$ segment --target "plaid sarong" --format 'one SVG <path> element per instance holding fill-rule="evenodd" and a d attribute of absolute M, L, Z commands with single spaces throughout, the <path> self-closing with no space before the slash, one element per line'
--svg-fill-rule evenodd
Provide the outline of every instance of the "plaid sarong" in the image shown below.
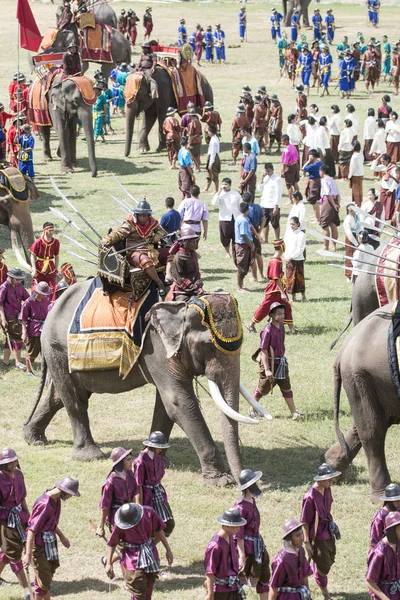
<path fill-rule="evenodd" d="M 300 593 L 302 600 L 308 600 L 311 598 L 310 593 L 310 591 L 306 586 L 302 585 L 303 586 L 295 587 L 288 587 L 286 586 L 278 587 L 278 591 L 285 593 Z"/>
<path fill-rule="evenodd" d="M 153 485 L 144 485 L 144 487 L 151 489 L 152 492 L 154 509 L 164 522 L 173 519 L 171 512 L 169 508 L 166 504 L 164 500 L 164 496 L 165 490 L 161 483 Z"/>
<path fill-rule="evenodd" d="M 55 532 L 49 531 L 44 531 L 42 534 L 42 538 L 44 546 L 44 549 L 47 560 L 52 561 L 58 561 L 59 559 L 57 541 Z"/>
<path fill-rule="evenodd" d="M 235 585 L 237 586 L 237 590 L 242 599 L 245 600 L 246 598 L 246 594 L 243 588 L 238 576 L 230 576 L 226 578 L 219 578 L 215 577 L 214 580 L 214 584 L 219 585 L 224 585 L 229 587 L 233 587 Z"/>
<path fill-rule="evenodd" d="M 263 554 L 265 547 L 262 537 L 259 535 L 258 537 L 244 536 L 244 539 L 253 542 L 253 553 L 257 564 L 262 564 L 263 556 Z"/>
<path fill-rule="evenodd" d="M 19 536 L 22 542 L 26 542 L 26 535 L 25 530 L 21 522 L 19 513 L 23 510 L 21 504 L 11 508 L 0 506 L 0 510 L 4 510 L 9 512 L 7 521 L 7 525 L 9 528 L 16 529 Z"/>
<path fill-rule="evenodd" d="M 126 548 L 131 548 L 139 552 L 137 563 L 137 570 L 143 570 L 147 573 L 154 573 L 159 572 L 159 564 L 154 555 L 153 548 L 153 544 L 151 538 L 149 540 L 141 544 L 133 544 L 125 543 L 124 546 Z"/>
<path fill-rule="evenodd" d="M 280 357 L 280 358 L 275 360 L 279 360 L 279 362 L 277 366 L 274 374 L 274 378 L 282 380 L 286 378 L 286 373 L 287 359 L 284 357 Z"/>

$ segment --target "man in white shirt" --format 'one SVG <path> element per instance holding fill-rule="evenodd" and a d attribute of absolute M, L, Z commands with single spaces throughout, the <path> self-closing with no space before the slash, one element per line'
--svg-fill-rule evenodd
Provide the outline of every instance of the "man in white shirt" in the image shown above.
<path fill-rule="evenodd" d="M 392 162 L 397 163 L 400 157 L 400 122 L 398 119 L 398 114 L 394 111 L 392 111 L 389 118 L 386 123 L 385 130 L 387 134 L 386 143 L 387 148 L 386 151 L 391 157 Z"/>
<path fill-rule="evenodd" d="M 347 113 L 346 118 L 350 119 L 352 121 L 354 132 L 355 130 L 355 136 L 358 136 L 359 130 L 359 119 L 357 115 L 355 113 L 355 109 L 353 105 L 352 104 L 348 104 L 346 105 Z"/>
<path fill-rule="evenodd" d="M 206 166 L 207 176 L 207 183 L 206 188 L 202 191 L 207 193 L 209 189 L 212 182 L 214 182 L 215 190 L 217 194 L 219 187 L 219 177 L 221 166 L 219 157 L 220 145 L 219 139 L 217 135 L 217 129 L 214 125 L 210 124 L 207 129 L 209 136 L 211 136 L 208 148 L 208 157 Z"/>
<path fill-rule="evenodd" d="M 200 188 L 196 185 L 192 185 L 190 189 L 191 197 L 187 198 L 180 203 L 178 210 L 181 216 L 181 224 L 191 225 L 192 229 L 200 236 L 203 227 L 203 239 L 207 240 L 209 212 L 207 204 L 199 198 L 200 192 Z"/>
<path fill-rule="evenodd" d="M 283 186 L 283 181 L 281 177 L 274 173 L 274 168 L 272 163 L 266 163 L 261 182 L 258 189 L 262 194 L 260 204 L 263 209 L 265 217 L 265 223 L 262 235 L 262 243 L 268 243 L 269 223 L 273 227 L 275 234 L 275 239 L 280 239 L 280 208 Z"/>
<path fill-rule="evenodd" d="M 368 115 L 364 122 L 363 135 L 364 143 L 364 147 L 363 152 L 365 161 L 370 161 L 374 159 L 371 155 L 371 148 L 375 134 L 378 128 L 375 117 L 375 110 L 372 108 L 368 108 Z"/>
<path fill-rule="evenodd" d="M 391 160 L 390 154 L 382 154 L 379 158 L 371 163 L 371 170 L 382 174 L 381 181 L 381 186 L 379 195 L 379 199 L 384 208 L 384 218 L 387 222 L 391 220 L 395 211 L 395 199 L 397 186 L 396 171 L 396 165 Z"/>
<path fill-rule="evenodd" d="M 221 189 L 215 195 L 212 200 L 212 205 L 219 208 L 219 230 L 221 243 L 227 255 L 231 258 L 231 245 L 235 243 L 234 221 L 240 214 L 239 206 L 242 201 L 241 195 L 236 191 L 231 189 L 232 182 L 230 178 L 225 178 L 222 180 Z"/>

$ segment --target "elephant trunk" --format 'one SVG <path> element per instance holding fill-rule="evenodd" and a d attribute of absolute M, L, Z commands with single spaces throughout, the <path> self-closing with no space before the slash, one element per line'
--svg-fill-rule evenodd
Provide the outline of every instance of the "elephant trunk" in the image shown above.
<path fill-rule="evenodd" d="M 20 236 L 23 247 L 25 256 L 29 262 L 30 258 L 29 249 L 35 240 L 29 207 L 29 203 L 20 204 L 15 208 L 14 212 L 10 217 L 9 222 L 13 246 L 18 245 L 18 233 Z"/>
<path fill-rule="evenodd" d="M 134 124 L 138 113 L 138 109 L 137 102 L 135 101 L 130 104 L 126 106 L 126 128 L 125 151 L 125 157 L 129 156 L 131 151 L 131 147 L 134 128 Z"/>
<path fill-rule="evenodd" d="M 78 116 L 82 123 L 87 143 L 88 155 L 90 169 L 93 177 L 97 177 L 97 167 L 95 153 L 95 148 L 93 128 L 92 114 L 91 107 L 85 105 L 85 109 L 81 108 L 78 109 Z"/>

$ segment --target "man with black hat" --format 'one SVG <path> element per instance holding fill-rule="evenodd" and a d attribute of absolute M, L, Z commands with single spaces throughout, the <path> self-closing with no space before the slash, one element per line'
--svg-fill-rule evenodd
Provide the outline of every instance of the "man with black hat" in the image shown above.
<path fill-rule="evenodd" d="M 71 477 L 66 477 L 61 481 L 56 483 L 53 488 L 43 493 L 35 502 L 28 522 L 27 537 L 23 565 L 27 569 L 32 562 L 35 574 L 34 586 L 36 599 L 51 600 L 50 590 L 53 577 L 56 570 L 59 566 L 57 536 L 64 547 L 69 548 L 71 543 L 58 526 L 61 513 L 61 500 L 65 501 L 72 497 L 80 497 L 79 481 Z"/>
<path fill-rule="evenodd" d="M 319 468 L 312 487 L 308 490 L 303 499 L 301 519 L 304 529 L 305 546 L 310 560 L 314 561 L 314 576 L 317 584 L 320 588 L 325 600 L 329 600 L 330 596 L 328 589 L 328 574 L 335 561 L 336 549 L 336 539 L 340 539 L 339 527 L 334 523 L 331 512 L 332 500 L 331 486 L 334 480 L 342 474 L 327 463 L 323 463 Z"/>
<path fill-rule="evenodd" d="M 152 507 L 165 525 L 163 529 L 166 537 L 169 537 L 175 526 L 174 520 L 165 489 L 161 482 L 165 472 L 164 460 L 162 455 L 162 451 L 170 447 L 163 433 L 159 431 L 155 431 L 150 434 L 148 439 L 143 442 L 145 449 L 140 452 L 134 462 L 134 470 L 136 483 L 138 487 L 138 494 L 137 499 L 138 503 L 144 506 Z M 155 542 L 158 543 L 159 539 Z"/>
<path fill-rule="evenodd" d="M 221 62 L 225 63 L 226 58 L 225 49 L 225 32 L 221 29 L 221 25 L 217 24 L 213 35 L 214 41 L 214 45 L 216 52 L 216 57 L 217 61 L 221 64 Z"/>
<path fill-rule="evenodd" d="M 122 544 L 123 548 L 121 559 L 121 565 L 127 590 L 131 593 L 131 600 L 151 600 L 155 580 L 160 569 L 158 552 L 154 540 L 154 535 L 165 547 L 168 566 L 173 564 L 173 555 L 164 532 L 165 525 L 155 511 L 149 506 L 143 506 L 133 503 L 127 503 L 119 508 L 115 516 L 115 526 L 107 543 L 108 551 L 106 570 L 108 576 L 113 577 L 113 557 L 117 545 Z"/>
<path fill-rule="evenodd" d="M 7 280 L 0 287 L 0 323 L 6 335 L 6 341 L 4 345 L 3 365 L 8 367 L 12 349 L 14 349 L 16 359 L 15 366 L 21 370 L 26 370 L 21 360 L 22 342 L 22 327 L 18 319 L 23 302 L 30 297 L 22 282 L 24 275 L 21 270 L 17 268 L 13 268 L 8 273 Z"/>
<path fill-rule="evenodd" d="M 198 296 L 204 293 L 198 261 L 198 256 L 196 249 L 198 244 L 199 236 L 190 225 L 183 225 L 180 231 L 180 237 L 178 241 L 174 243 L 170 250 L 170 256 L 172 259 L 170 271 L 170 275 L 173 281 L 172 285 L 166 299 L 168 301 L 183 301 L 187 302 L 193 296 Z"/>
<path fill-rule="evenodd" d="M 135 498 L 138 493 L 138 489 L 132 468 L 133 461 L 132 456 L 132 450 L 127 450 L 121 447 L 113 448 L 111 453 L 112 469 L 107 478 L 102 488 L 100 505 L 101 513 L 100 522 L 96 531 L 96 536 L 105 537 L 105 524 L 111 533 L 115 524 L 115 515 L 118 509 L 123 505 L 127 503 L 134 502 Z M 115 554 L 115 561 L 119 559 Z"/>
<path fill-rule="evenodd" d="M 236 502 L 234 508 L 240 512 L 242 518 L 246 520 L 246 525 L 242 526 L 239 531 L 234 537 L 237 545 L 239 557 L 239 575 L 244 576 L 251 585 L 256 585 L 256 591 L 259 595 L 261 600 L 268 600 L 269 582 L 270 574 L 269 556 L 262 537 L 260 533 L 260 514 L 256 504 L 256 499 L 262 493 L 256 482 L 262 477 L 262 471 L 255 472 L 250 469 L 243 469 L 239 476 L 239 484 L 236 488 L 243 492 L 240 500 Z"/>
<path fill-rule="evenodd" d="M 144 37 L 144 41 L 146 41 L 146 37 L 149 41 L 153 28 L 152 8 L 148 5 L 145 10 L 145 13 L 143 17 Z"/>
<path fill-rule="evenodd" d="M 71 25 L 72 17 L 73 17 L 71 9 L 71 4 L 69 0 L 64 0 L 62 4 L 62 8 L 63 8 L 61 15 L 57 23 L 57 28 L 60 30 L 69 30 Z"/>
<path fill-rule="evenodd" d="M 381 541 L 384 536 L 385 526 L 385 520 L 390 512 L 398 511 L 400 508 L 400 485 L 396 483 L 392 483 L 386 486 L 384 494 L 379 499 L 384 502 L 383 506 L 374 516 L 371 523 L 370 532 L 370 547 L 373 548 Z"/>
<path fill-rule="evenodd" d="M 137 24 L 140 20 L 137 16 L 135 11 L 131 9 L 128 10 L 127 23 L 127 31 L 129 35 L 132 46 L 134 47 L 136 42 L 137 36 Z"/>
<path fill-rule="evenodd" d="M 265 140 L 268 123 L 267 118 L 267 109 L 260 94 L 255 94 L 254 99 L 254 115 L 252 125 L 253 130 L 253 134 L 258 144 L 260 153 L 263 148 L 266 153 L 267 150 Z"/>
<path fill-rule="evenodd" d="M 246 127 L 251 128 L 251 123 L 249 119 L 246 114 L 246 109 L 243 103 L 238 105 L 236 115 L 231 125 L 232 137 L 232 151 L 233 165 L 235 165 L 238 156 L 241 149 L 242 143 L 242 133 L 241 131 L 242 127 Z"/>
<path fill-rule="evenodd" d="M 233 536 L 237 535 L 242 527 L 247 523 L 241 515 L 239 510 L 232 508 L 225 511 L 222 515 L 217 518 L 217 521 L 221 526 L 218 532 L 213 536 L 206 549 L 204 559 L 204 565 L 206 577 L 205 585 L 206 589 L 205 600 L 236 600 L 246 597 L 239 578 L 239 564 L 238 555 Z"/>
<path fill-rule="evenodd" d="M 366 580 L 370 595 L 376 600 L 381 600 L 385 599 L 395 600 L 398 595 L 398 588 L 400 564 L 399 542 L 400 538 L 400 512 L 397 511 L 388 513 L 385 520 L 385 534 L 383 538 L 368 554 Z"/>
<path fill-rule="evenodd" d="M 23 125 L 21 134 L 18 140 L 20 149 L 18 155 L 19 160 L 18 167 L 20 171 L 23 175 L 28 177 L 33 180 L 35 176 L 33 161 L 33 151 L 35 144 L 34 136 L 32 134 L 32 127 L 28 124 Z"/>
<path fill-rule="evenodd" d="M 19 318 L 22 325 L 22 340 L 26 346 L 26 354 L 27 374 L 33 376 L 32 364 L 41 351 L 41 332 L 48 313 L 49 301 L 49 297 L 53 295 L 53 291 L 46 282 L 42 281 L 35 285 L 32 295 L 23 303 Z"/>
<path fill-rule="evenodd" d="M 176 168 L 177 155 L 179 150 L 180 135 L 181 131 L 181 127 L 178 121 L 175 116 L 176 112 L 176 108 L 173 107 L 169 107 L 166 113 L 166 117 L 163 123 L 163 133 L 166 138 L 166 146 L 168 155 L 168 159 L 170 164 L 170 169 Z"/>
<path fill-rule="evenodd" d="M 274 558 L 272 562 L 272 576 L 270 582 L 270 592 L 269 596 L 270 600 L 305 600 L 311 597 L 309 586 L 309 576 L 312 575 L 312 570 L 305 553 L 303 546 L 304 538 L 302 528 L 303 523 L 295 519 L 287 519 L 282 527 L 283 547 Z"/>
<path fill-rule="evenodd" d="M 76 43 L 72 42 L 74 43 L 69 44 L 66 51 L 63 56 L 62 62 L 62 66 L 63 70 L 62 79 L 72 76 L 82 75 L 82 66 L 81 61 Z"/>
<path fill-rule="evenodd" d="M 190 108 L 188 112 L 189 118 L 189 123 L 187 131 L 189 146 L 191 153 L 192 159 L 194 163 L 196 172 L 200 172 L 200 155 L 201 151 L 202 131 L 201 123 L 196 112 L 195 108 Z"/>
<path fill-rule="evenodd" d="M 12 448 L 5 448 L 0 454 L 0 576 L 6 565 L 10 565 L 24 591 L 25 600 L 35 600 L 30 598 L 28 583 L 22 564 L 22 558 L 26 536 L 25 532 L 29 517 L 29 512 L 26 501 L 26 488 L 23 474 L 19 466 L 19 457 Z M 0 577 L 0 587 L 7 583 Z"/>
<path fill-rule="evenodd" d="M 44 281 L 51 287 L 54 293 L 56 285 L 56 279 L 58 270 L 60 247 L 60 241 L 54 237 L 54 224 L 51 222 L 45 222 L 43 225 L 43 231 L 41 237 L 35 240 L 29 249 L 31 254 L 32 276 L 32 289 L 37 282 Z"/>
<path fill-rule="evenodd" d="M 146 200 L 141 200 L 132 211 L 132 214 L 125 219 L 121 227 L 105 236 L 102 240 L 103 246 L 112 246 L 118 242 L 126 239 L 126 248 L 131 248 L 126 254 L 128 262 L 131 266 L 145 270 L 147 275 L 155 282 L 158 288 L 158 292 L 160 296 L 165 296 L 165 287 L 158 275 L 155 267 L 159 264 L 159 257 L 163 249 L 156 250 L 154 245 L 159 243 L 164 237 L 166 233 L 157 220 L 152 216 L 153 212 L 150 205 Z"/>
<path fill-rule="evenodd" d="M 208 126 L 212 125 L 217 129 L 216 134 L 219 138 L 221 134 L 221 129 L 222 121 L 219 112 L 214 109 L 214 107 L 210 101 L 206 101 L 206 102 L 203 108 L 203 114 L 200 119 L 202 122 L 206 123 L 204 131 L 205 135 L 205 140 L 206 144 L 209 144 L 211 137 L 208 131 Z"/>
<path fill-rule="evenodd" d="M 121 12 L 118 18 L 117 28 L 124 36 L 127 31 L 127 22 L 128 18 L 127 18 L 125 9 L 121 9 Z"/>
<path fill-rule="evenodd" d="M 6 139 L 7 143 L 8 159 L 12 167 L 18 168 L 18 161 L 19 139 L 21 127 L 22 127 L 26 120 L 26 116 L 22 113 L 18 113 L 12 120 L 12 124 L 7 131 L 7 135 Z"/>
<path fill-rule="evenodd" d="M 325 18 L 327 40 L 330 45 L 333 43 L 335 30 L 335 17 L 334 17 L 332 9 L 327 9 L 327 14 Z"/>
<path fill-rule="evenodd" d="M 185 25 L 185 19 L 181 18 L 183 19 L 180 19 L 180 24 L 178 28 L 178 46 L 181 47 L 185 44 L 187 43 L 187 31 Z"/>

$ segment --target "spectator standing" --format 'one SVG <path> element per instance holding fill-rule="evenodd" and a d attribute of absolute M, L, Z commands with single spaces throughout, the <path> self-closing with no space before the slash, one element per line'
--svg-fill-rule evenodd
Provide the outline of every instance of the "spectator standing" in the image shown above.
<path fill-rule="evenodd" d="M 165 205 L 168 210 L 162 216 L 160 221 L 160 225 L 168 234 L 175 232 L 179 230 L 180 226 L 181 217 L 179 212 L 174 209 L 175 201 L 173 197 L 167 197 L 165 200 Z"/>
<path fill-rule="evenodd" d="M 349 184 L 352 191 L 352 200 L 359 208 L 363 200 L 363 188 L 364 166 L 363 167 L 364 160 L 364 156 L 361 150 L 361 145 L 359 141 L 355 141 L 353 144 L 353 153 L 351 157 L 349 169 Z"/>
<path fill-rule="evenodd" d="M 250 291 L 244 287 L 244 279 L 247 274 L 254 259 L 254 249 L 253 238 L 248 217 L 249 207 L 246 202 L 241 202 L 239 209 L 240 214 L 235 220 L 235 234 L 234 257 L 234 261 L 237 268 L 237 274 L 238 292 L 245 292 Z"/>
<path fill-rule="evenodd" d="M 235 230 L 234 225 L 235 219 L 240 215 L 239 207 L 242 200 L 240 194 L 236 191 L 231 189 L 232 182 L 230 178 L 225 178 L 222 180 L 221 189 L 214 196 L 212 200 L 212 205 L 219 208 L 219 231 L 221 243 L 227 255 L 231 258 L 231 247 L 235 242 Z"/>
<path fill-rule="evenodd" d="M 279 239 L 280 235 L 280 209 L 283 186 L 283 181 L 281 177 L 274 172 L 274 168 L 272 163 L 265 163 L 264 171 L 261 182 L 258 189 L 262 194 L 260 203 L 264 213 L 265 218 L 262 239 L 263 243 L 268 243 L 269 226 L 270 222 L 273 229 L 274 229 L 275 239 Z"/>
<path fill-rule="evenodd" d="M 191 196 L 180 203 L 178 210 L 181 216 L 181 223 L 185 223 L 187 225 L 191 225 L 192 229 L 200 236 L 203 228 L 203 239 L 207 240 L 209 212 L 207 204 L 199 198 L 200 190 L 197 185 L 192 185 L 190 189 Z"/>

